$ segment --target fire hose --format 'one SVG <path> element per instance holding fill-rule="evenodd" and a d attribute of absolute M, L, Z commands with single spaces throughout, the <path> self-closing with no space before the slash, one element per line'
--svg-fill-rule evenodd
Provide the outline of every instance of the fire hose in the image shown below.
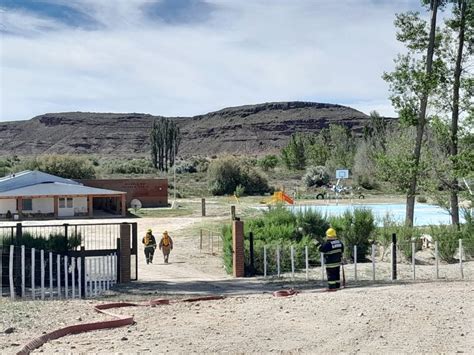
<path fill-rule="evenodd" d="M 128 316 L 118 315 L 108 311 L 107 309 L 129 307 L 141 307 L 145 306 L 154 307 L 160 305 L 168 305 L 181 302 L 191 302 L 217 300 L 223 299 L 225 296 L 207 296 L 183 299 L 179 300 L 160 299 L 152 300 L 146 303 L 140 303 L 120 302 L 101 304 L 94 306 L 94 310 L 98 312 L 109 316 L 116 319 L 73 325 L 64 327 L 45 334 L 32 340 L 23 347 L 16 355 L 25 355 L 45 344 L 46 342 L 63 337 L 67 335 L 77 334 L 94 330 L 115 328 L 124 326 L 134 324 L 134 320 L 133 316 Z"/>

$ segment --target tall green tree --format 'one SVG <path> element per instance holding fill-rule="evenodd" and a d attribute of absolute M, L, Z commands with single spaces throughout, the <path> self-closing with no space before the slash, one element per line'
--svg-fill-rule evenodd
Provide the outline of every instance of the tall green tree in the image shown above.
<path fill-rule="evenodd" d="M 175 122 L 165 118 L 154 119 L 150 133 L 151 157 L 154 167 L 162 171 L 166 171 L 175 164 L 175 158 L 178 153 L 178 149 L 181 141 L 181 134 L 179 128 Z"/>
<path fill-rule="evenodd" d="M 452 16 L 446 20 L 441 43 L 441 56 L 444 65 L 443 79 L 437 89 L 435 103 L 442 116 L 450 116 L 449 133 L 445 141 L 448 147 L 448 169 L 441 176 L 450 177 L 441 180 L 443 187 L 450 191 L 449 208 L 453 225 L 459 226 L 459 214 L 458 195 L 460 190 L 458 170 L 455 165 L 461 163 L 463 155 L 459 156 L 459 135 L 464 133 L 459 131 L 459 122 L 462 114 L 466 112 L 473 105 L 472 100 L 474 89 L 474 76 L 468 65 L 473 61 L 474 45 L 474 2 L 470 0 L 452 0 Z M 438 128 L 442 125 L 438 124 Z"/>
<path fill-rule="evenodd" d="M 397 56 L 395 72 L 385 73 L 383 77 L 390 85 L 392 103 L 397 110 L 401 120 L 408 124 L 416 127 L 416 135 L 408 172 L 410 181 L 407 191 L 406 222 L 407 226 L 413 226 L 414 216 L 415 195 L 417 191 L 418 178 L 420 171 L 420 163 L 421 151 L 427 118 L 427 110 L 429 98 L 439 81 L 438 70 L 440 63 L 433 60 L 437 43 L 436 32 L 437 15 L 441 0 L 429 0 L 429 7 L 431 14 L 429 24 L 420 17 L 418 13 L 410 12 L 396 15 L 395 25 L 398 29 L 397 39 L 407 47 L 407 53 Z"/>
<path fill-rule="evenodd" d="M 296 170 L 300 170 L 304 169 L 306 165 L 306 161 L 304 141 L 305 139 L 303 135 L 297 133 L 292 135 L 289 142 L 287 146 L 283 148 L 281 152 L 282 156 L 282 160 L 288 169 Z"/>

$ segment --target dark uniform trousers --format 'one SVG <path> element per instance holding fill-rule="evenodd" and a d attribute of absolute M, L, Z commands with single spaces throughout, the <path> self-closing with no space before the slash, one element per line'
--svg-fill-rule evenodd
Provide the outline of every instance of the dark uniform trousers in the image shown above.
<path fill-rule="evenodd" d="M 340 287 L 340 266 L 330 267 L 326 266 L 326 270 L 328 281 L 328 288 L 331 289 L 339 289 Z"/>

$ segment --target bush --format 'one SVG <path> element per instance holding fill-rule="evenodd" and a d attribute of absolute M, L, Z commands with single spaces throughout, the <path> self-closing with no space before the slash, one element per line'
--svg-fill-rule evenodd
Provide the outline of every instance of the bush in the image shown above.
<path fill-rule="evenodd" d="M 209 189 L 213 195 L 220 195 L 233 194 L 236 190 L 237 186 L 241 185 L 245 189 L 246 193 L 250 195 L 267 193 L 272 191 L 268 184 L 267 180 L 257 172 L 254 168 L 235 158 L 223 158 L 212 162 L 209 167 L 208 171 Z"/>
<path fill-rule="evenodd" d="M 464 218 L 465 222 L 461 227 L 461 231 L 463 242 L 463 249 L 466 257 L 474 257 L 474 217 L 469 209 L 465 208 L 461 210 L 461 211 Z"/>
<path fill-rule="evenodd" d="M 432 236 L 433 240 L 438 242 L 438 251 L 440 259 L 449 263 L 456 262 L 454 257 L 458 249 L 459 244 L 459 240 L 463 234 L 454 226 L 440 225 L 438 226 L 430 226 L 430 235 Z"/>
<path fill-rule="evenodd" d="M 13 240 L 10 238 L 0 238 L 4 247 L 9 246 L 13 242 L 19 245 L 23 245 L 27 248 L 34 248 L 40 250 L 50 251 L 58 253 L 63 253 L 69 250 L 74 250 L 81 245 L 82 238 L 81 233 L 74 234 L 68 235 L 67 243 L 64 234 L 56 233 L 52 233 L 47 236 L 37 235 L 33 235 L 25 231 L 20 238 L 16 238 Z"/>
<path fill-rule="evenodd" d="M 328 174 L 323 166 L 312 166 L 307 169 L 307 170 L 304 176 L 303 177 L 303 181 L 306 187 L 311 187 L 315 186 L 320 187 L 329 183 L 330 179 Z"/>
<path fill-rule="evenodd" d="M 153 167 L 151 161 L 144 159 L 134 159 L 125 161 L 119 160 L 115 160 L 107 161 L 104 165 L 105 171 L 110 174 L 150 174 L 156 171 Z"/>
<path fill-rule="evenodd" d="M 427 198 L 423 196 L 418 196 L 416 200 L 417 200 L 418 203 L 427 203 Z"/>
<path fill-rule="evenodd" d="M 398 225 L 395 230 L 395 232 L 397 235 L 397 243 L 398 247 L 402 254 L 406 259 L 407 261 L 411 261 L 412 257 L 413 251 L 412 243 L 415 243 L 415 250 L 421 249 L 420 237 L 422 233 L 420 229 L 403 225 Z"/>
<path fill-rule="evenodd" d="M 245 192 L 245 187 L 243 187 L 243 186 L 239 184 L 236 188 L 235 193 L 234 191 L 234 195 L 238 198 L 243 196 Z"/>
<path fill-rule="evenodd" d="M 362 208 L 357 208 L 352 212 L 347 209 L 341 217 L 332 217 L 330 220 L 331 227 L 335 228 L 339 238 L 343 241 L 345 249 L 344 254 L 346 258 L 354 259 L 353 250 L 354 246 L 357 245 L 357 258 L 359 262 L 366 259 L 375 229 L 375 222 L 373 214 L 370 209 Z"/>
<path fill-rule="evenodd" d="M 80 156 L 64 155 L 47 155 L 45 156 L 40 156 L 36 158 L 24 161 L 14 168 L 17 170 L 39 170 L 43 172 L 69 179 L 90 179 L 95 178 L 95 168 L 89 159 Z"/>
<path fill-rule="evenodd" d="M 278 162 L 278 157 L 274 155 L 268 155 L 263 158 L 259 160 L 257 164 L 265 171 L 268 171 L 275 168 L 277 166 Z"/>

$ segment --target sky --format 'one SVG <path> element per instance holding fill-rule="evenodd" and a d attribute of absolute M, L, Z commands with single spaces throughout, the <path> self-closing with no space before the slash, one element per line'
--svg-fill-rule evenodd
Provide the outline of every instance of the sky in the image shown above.
<path fill-rule="evenodd" d="M 94 112 L 135 112 L 169 116 L 193 116 L 231 106 L 279 101 L 312 101 L 347 105 L 367 113 L 374 110 L 385 116 L 396 116 L 388 98 L 388 85 L 381 78 L 384 71 L 390 71 L 394 68 L 393 60 L 404 48 L 396 41 L 393 23 L 396 13 L 412 10 L 424 12 L 418 0 L 131 0 L 0 0 L 0 121 L 25 120 L 44 113 L 73 111 Z"/>

